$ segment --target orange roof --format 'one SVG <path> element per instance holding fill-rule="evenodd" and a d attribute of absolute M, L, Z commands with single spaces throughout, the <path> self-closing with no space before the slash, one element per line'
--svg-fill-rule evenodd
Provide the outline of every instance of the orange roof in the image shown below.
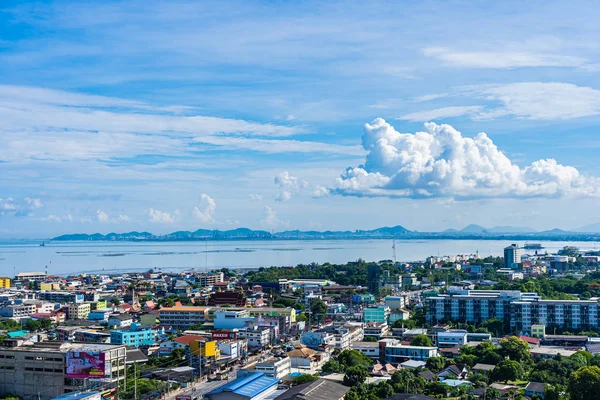
<path fill-rule="evenodd" d="M 208 340 L 204 337 L 199 335 L 185 335 L 174 339 L 173 340 L 184 345 L 189 346 L 192 342 L 197 341 L 204 341 Z"/>
<path fill-rule="evenodd" d="M 181 307 L 182 305 L 183 304 L 179 301 L 178 300 L 175 304 L 176 307 Z"/>

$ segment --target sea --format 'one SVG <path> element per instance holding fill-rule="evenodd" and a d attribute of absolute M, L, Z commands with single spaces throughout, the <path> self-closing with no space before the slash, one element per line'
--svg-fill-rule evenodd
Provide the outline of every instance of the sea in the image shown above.
<path fill-rule="evenodd" d="M 274 266 L 290 266 L 313 263 L 344 263 L 361 259 L 368 261 L 394 260 L 394 247 L 396 260 L 400 262 L 420 261 L 431 255 L 478 254 L 483 257 L 490 255 L 499 256 L 503 254 L 503 248 L 513 242 L 502 240 L 379 240 L 285 240 L 141 242 L 87 241 L 49 241 L 40 246 L 41 242 L 24 240 L 0 241 L 0 276 L 21 272 L 45 271 L 47 265 L 49 275 L 60 275 L 78 274 L 83 272 L 109 274 L 113 273 L 147 271 L 151 269 L 169 272 L 196 270 L 200 271 L 220 268 L 241 269 L 251 269 Z M 545 251 L 553 253 L 567 245 L 576 246 L 583 250 L 592 250 L 599 248 L 600 244 L 592 242 L 577 242 L 541 241 Z"/>

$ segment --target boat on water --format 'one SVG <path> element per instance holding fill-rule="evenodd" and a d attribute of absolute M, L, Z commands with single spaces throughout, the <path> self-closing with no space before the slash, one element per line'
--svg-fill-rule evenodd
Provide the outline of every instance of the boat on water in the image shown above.
<path fill-rule="evenodd" d="M 44 241 L 38 246 L 42 247 L 45 247 L 45 242 Z"/>
<path fill-rule="evenodd" d="M 537 250 L 544 249 L 544 247 L 539 243 L 527 243 L 524 245 L 524 249 L 531 250 Z"/>

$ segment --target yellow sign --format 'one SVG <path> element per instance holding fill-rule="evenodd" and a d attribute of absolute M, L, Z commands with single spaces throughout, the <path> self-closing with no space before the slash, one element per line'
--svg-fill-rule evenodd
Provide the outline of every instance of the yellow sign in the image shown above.
<path fill-rule="evenodd" d="M 190 352 L 196 356 L 200 355 L 204 357 L 217 357 L 217 341 L 209 341 L 203 342 L 199 341 L 195 341 L 190 344 Z"/>

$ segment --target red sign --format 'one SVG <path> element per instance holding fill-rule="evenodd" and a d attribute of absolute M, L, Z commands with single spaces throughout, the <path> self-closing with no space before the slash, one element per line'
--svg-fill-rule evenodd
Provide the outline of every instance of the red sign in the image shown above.
<path fill-rule="evenodd" d="M 187 395 L 178 395 L 180 396 L 176 396 L 176 400 L 191 400 L 191 396 Z"/>
<path fill-rule="evenodd" d="M 215 340 L 226 340 L 230 339 L 231 340 L 235 340 L 237 337 L 237 333 L 235 332 L 217 331 L 219 332 L 212 332 L 212 339 Z"/>

